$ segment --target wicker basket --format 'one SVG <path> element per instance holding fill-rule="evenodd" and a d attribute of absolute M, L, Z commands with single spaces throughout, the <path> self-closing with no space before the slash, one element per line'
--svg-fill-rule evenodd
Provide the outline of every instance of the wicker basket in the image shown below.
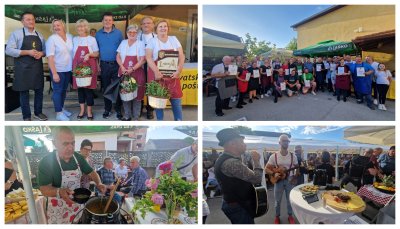
<path fill-rule="evenodd" d="M 131 101 L 137 97 L 137 90 L 133 91 L 135 92 L 127 93 L 120 93 L 121 100 L 124 101 Z"/>
<path fill-rule="evenodd" d="M 77 87 L 86 87 L 91 85 L 92 77 L 93 76 L 88 76 L 90 77 L 77 77 L 75 78 L 76 80 Z"/>
<path fill-rule="evenodd" d="M 168 100 L 169 99 L 164 98 L 160 98 L 151 96 L 148 96 L 149 101 L 149 105 L 154 108 L 157 109 L 162 109 L 166 108 Z"/>

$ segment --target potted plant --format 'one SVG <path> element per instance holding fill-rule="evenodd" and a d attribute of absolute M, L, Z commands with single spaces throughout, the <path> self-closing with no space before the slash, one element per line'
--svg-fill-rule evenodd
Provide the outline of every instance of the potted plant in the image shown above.
<path fill-rule="evenodd" d="M 136 81 L 133 77 L 126 75 L 121 76 L 123 77 L 121 82 L 120 85 L 120 96 L 122 101 L 130 101 L 137 97 L 137 92 L 138 86 Z"/>
<path fill-rule="evenodd" d="M 166 88 L 159 83 L 155 81 L 146 84 L 146 95 L 148 96 L 149 100 L 149 105 L 154 108 L 159 109 L 163 109 L 166 107 L 168 99 L 170 98 L 170 94 L 167 88 Z"/>
<path fill-rule="evenodd" d="M 181 223 L 177 218 L 182 209 L 184 209 L 188 216 L 197 218 L 197 182 L 189 182 L 182 179 L 179 172 L 175 169 L 174 170 L 171 162 L 167 162 L 160 166 L 161 176 L 157 178 L 153 178 L 146 180 L 146 185 L 151 191 L 146 192 L 142 199 L 136 201 L 132 211 L 134 213 L 136 221 L 139 216 L 145 218 L 147 212 L 159 212 L 165 205 L 165 212 L 167 216 L 167 224 Z"/>
<path fill-rule="evenodd" d="M 76 81 L 77 87 L 85 87 L 90 86 L 92 79 L 92 71 L 90 67 L 82 64 L 79 64 L 78 66 L 74 68 L 73 73 L 73 77 L 75 77 Z"/>

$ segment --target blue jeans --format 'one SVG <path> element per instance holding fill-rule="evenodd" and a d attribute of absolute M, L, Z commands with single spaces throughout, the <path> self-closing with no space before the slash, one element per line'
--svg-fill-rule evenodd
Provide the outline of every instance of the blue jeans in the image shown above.
<path fill-rule="evenodd" d="M 56 72 L 59 76 L 60 80 L 58 83 L 54 82 L 52 74 L 50 70 L 50 75 L 52 82 L 53 89 L 53 93 L 52 98 L 55 110 L 55 112 L 60 112 L 63 110 L 64 106 L 64 101 L 65 103 L 67 89 L 71 81 L 72 74 L 71 70 L 70 72 Z"/>
<path fill-rule="evenodd" d="M 20 103 L 23 116 L 23 119 L 31 118 L 31 112 L 29 100 L 29 90 L 25 91 L 20 91 Z M 34 92 L 34 114 L 37 115 L 41 114 L 42 113 L 43 97 L 43 88 L 39 88 L 41 89 L 35 89 Z"/>
<path fill-rule="evenodd" d="M 182 108 L 181 101 L 183 101 L 179 98 L 180 99 L 170 99 L 170 101 L 175 121 L 182 121 L 183 119 Z M 155 109 L 157 120 L 163 120 L 164 116 L 164 109 Z"/>
<path fill-rule="evenodd" d="M 250 214 L 242 207 L 238 204 L 229 204 L 224 201 L 223 200 L 222 209 L 222 210 L 227 217 L 228 217 L 232 224 L 254 224 L 254 218 L 250 216 Z"/>
<path fill-rule="evenodd" d="M 289 179 L 284 179 L 286 180 L 282 180 L 275 184 L 274 188 L 274 192 L 275 202 L 274 201 L 275 211 L 276 211 L 275 215 L 279 217 L 280 215 L 281 202 L 284 191 L 285 193 L 287 205 L 287 211 L 288 215 L 292 215 L 293 214 L 291 205 L 289 200 L 289 196 L 291 189 L 292 191 L 293 186 L 290 184 Z"/>
<path fill-rule="evenodd" d="M 371 94 L 365 94 L 358 92 L 357 95 L 358 95 L 358 99 L 362 101 L 364 100 L 364 96 L 365 97 L 367 104 L 367 106 L 372 106 L 373 101 L 372 96 Z"/>

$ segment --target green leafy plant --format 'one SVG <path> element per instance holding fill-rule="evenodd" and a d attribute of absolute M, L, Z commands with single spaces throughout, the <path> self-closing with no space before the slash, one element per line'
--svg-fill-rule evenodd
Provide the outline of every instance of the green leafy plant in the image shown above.
<path fill-rule="evenodd" d="M 92 71 L 90 67 L 88 66 L 83 65 L 81 64 L 74 68 L 73 72 L 73 76 L 79 78 L 87 77 L 91 77 Z"/>
<path fill-rule="evenodd" d="M 167 88 L 163 86 L 159 83 L 155 81 L 153 81 L 151 82 L 146 84 L 146 95 L 155 97 L 159 98 L 163 98 L 168 99 L 170 98 L 170 94 Z"/>
<path fill-rule="evenodd" d="M 160 165 L 161 175 L 159 178 L 153 178 L 146 181 L 146 185 L 151 191 L 146 192 L 142 199 L 136 201 L 132 211 L 135 216 L 135 220 L 137 220 L 137 213 L 139 212 L 141 217 L 144 218 L 148 212 L 158 212 L 163 204 L 165 205 L 165 209 L 168 219 L 168 223 L 172 223 L 176 222 L 175 216 L 179 209 L 180 208 L 184 208 L 189 217 L 193 217 L 197 218 L 197 182 L 189 182 L 182 179 L 180 174 L 173 166 L 171 162 Z"/>
<path fill-rule="evenodd" d="M 136 81 L 133 77 L 124 75 L 122 80 L 120 84 L 120 93 L 124 93 L 123 94 L 134 92 L 137 88 L 138 86 Z"/>

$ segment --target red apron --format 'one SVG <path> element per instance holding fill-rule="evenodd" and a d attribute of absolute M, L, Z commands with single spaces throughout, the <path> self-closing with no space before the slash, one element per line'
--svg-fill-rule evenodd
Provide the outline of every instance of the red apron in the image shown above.
<path fill-rule="evenodd" d="M 137 97 L 134 99 L 139 101 L 143 100 L 145 91 L 145 77 L 144 70 L 141 66 L 140 68 L 131 73 L 131 74 L 136 81 L 138 85 L 138 88 Z M 138 62 L 139 61 L 137 56 L 125 56 L 124 63 L 123 61 L 123 66 L 127 69 L 136 65 Z M 120 76 L 122 75 L 122 71 L 120 67 L 118 71 L 118 76 Z"/>
<path fill-rule="evenodd" d="M 239 92 L 243 93 L 247 92 L 248 86 L 248 81 L 245 82 L 243 81 L 238 80 L 238 88 Z M 239 78 L 244 79 L 246 79 L 246 74 L 249 72 L 245 69 L 241 72 L 243 73 L 239 75 Z"/>
<path fill-rule="evenodd" d="M 336 75 L 336 82 L 335 86 L 337 89 L 350 90 L 350 75 Z M 344 68 L 344 72 L 347 73 L 349 72 L 348 68 Z M 337 68 L 342 67 L 344 66 L 339 66 L 335 69 L 339 69 Z"/>
<path fill-rule="evenodd" d="M 74 56 L 72 66 L 73 64 L 73 69 L 79 65 L 81 63 L 86 66 L 90 66 L 90 67 L 92 71 L 92 78 L 90 86 L 84 88 L 95 89 L 96 89 L 97 85 L 97 77 L 98 69 L 97 62 L 95 58 L 90 57 L 88 61 L 83 62 L 84 57 L 88 52 L 89 54 L 89 50 L 88 46 L 78 46 L 78 47 Z M 71 77 L 73 78 L 73 88 L 75 89 L 79 88 L 77 86 L 75 77 Z"/>
<path fill-rule="evenodd" d="M 175 99 L 182 98 L 183 95 L 179 78 L 177 79 L 171 79 L 169 76 L 165 77 L 160 80 L 159 81 L 160 84 L 167 88 L 170 93 L 171 97 L 171 99 Z M 155 80 L 155 75 L 153 71 L 148 66 L 148 73 L 147 82 L 151 82 Z M 159 50 L 159 52 L 162 51 L 176 51 L 172 49 L 167 49 L 165 50 Z M 155 61 L 154 61 L 157 67 L 157 63 L 158 59 Z"/>
<path fill-rule="evenodd" d="M 265 74 L 261 74 L 261 84 L 263 87 L 267 87 L 271 85 L 272 77 L 272 73 L 273 69 L 272 68 L 268 68 L 271 72 L 271 76 L 267 76 L 266 72 Z"/>

